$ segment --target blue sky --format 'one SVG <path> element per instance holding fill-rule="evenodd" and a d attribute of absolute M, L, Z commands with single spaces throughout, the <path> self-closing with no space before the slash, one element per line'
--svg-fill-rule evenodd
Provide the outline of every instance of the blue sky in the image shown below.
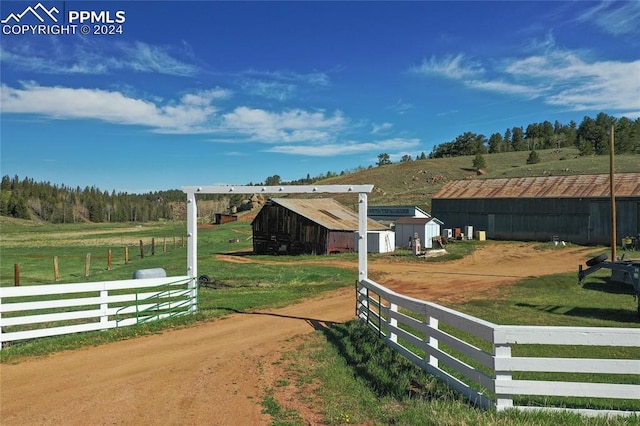
<path fill-rule="evenodd" d="M 0 65 L 1 95 L 0 103 L 1 173 L 67 185 L 138 193 L 194 185 L 258 183 L 275 174 L 287 180 L 375 165 L 379 153 L 388 153 L 394 163 L 407 153 L 414 157 L 467 131 L 489 135 L 543 120 L 577 123 L 602 111 L 617 117 L 640 118 L 640 1 L 506 1 L 320 2 L 112 1 L 108 2 L 44 1 L 1 1 Z M 115 34 L 93 34 L 104 29 Z"/>

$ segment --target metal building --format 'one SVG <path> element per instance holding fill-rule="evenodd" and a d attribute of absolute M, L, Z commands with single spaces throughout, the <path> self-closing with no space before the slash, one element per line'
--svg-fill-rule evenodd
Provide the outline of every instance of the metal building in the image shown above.
<path fill-rule="evenodd" d="M 264 206 L 252 222 L 254 254 L 325 254 L 345 252 L 353 252 L 357 244 L 355 236 L 358 229 L 358 214 L 332 199 L 323 198 L 319 199 L 302 199 L 272 198 Z M 380 231 L 388 229 L 373 220 L 368 220 L 367 229 L 373 231 Z"/>
<path fill-rule="evenodd" d="M 490 239 L 547 241 L 555 238 L 580 244 L 611 244 L 611 211 L 609 174 L 601 175 L 585 175 L 451 181 L 434 194 L 432 200 L 432 214 L 449 225 L 456 227 L 473 226 L 475 230 L 484 230 Z M 621 173 L 615 175 L 616 223 L 618 241 L 627 236 L 640 235 L 640 173 Z"/>

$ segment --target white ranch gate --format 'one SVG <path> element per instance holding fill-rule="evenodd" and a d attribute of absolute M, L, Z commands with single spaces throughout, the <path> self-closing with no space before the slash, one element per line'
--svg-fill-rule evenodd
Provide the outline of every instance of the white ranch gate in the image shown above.
<path fill-rule="evenodd" d="M 196 195 L 201 194 L 244 194 L 339 193 L 357 193 L 360 197 L 359 226 L 366 231 L 367 193 L 373 189 L 373 185 L 266 186 L 224 186 L 186 187 L 182 189 L 187 195 L 187 274 L 183 276 L 84 283 L 53 284 L 12 287 L 0 287 L 0 349 L 8 342 L 120 327 L 196 312 L 198 292 L 197 279 L 197 206 Z M 359 238 L 358 246 L 366 263 L 366 239 Z"/>

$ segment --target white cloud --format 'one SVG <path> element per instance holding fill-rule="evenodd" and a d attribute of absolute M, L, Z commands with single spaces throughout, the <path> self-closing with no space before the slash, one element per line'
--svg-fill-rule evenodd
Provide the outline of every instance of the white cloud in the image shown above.
<path fill-rule="evenodd" d="M 340 141 L 354 127 L 340 110 L 330 113 L 323 110 L 290 109 L 282 111 L 273 111 L 245 106 L 237 106 L 230 112 L 222 114 L 215 103 L 230 96 L 229 91 L 219 88 L 189 92 L 174 100 L 148 99 L 118 91 L 93 88 L 73 88 L 57 86 L 41 86 L 34 82 L 23 82 L 18 88 L 4 84 L 0 85 L 0 113 L 5 114 L 31 114 L 57 120 L 92 119 L 124 126 L 141 126 L 160 133 L 221 135 L 228 142 L 255 142 L 273 145 L 268 151 L 281 153 L 314 156 L 328 156 L 366 152 L 403 151 L 409 150 L 419 144 L 419 139 L 391 138 L 375 141 L 359 142 L 355 140 Z M 374 126 L 379 131 L 392 129 L 390 122 Z M 237 155 L 235 151 L 226 155 Z"/>
<path fill-rule="evenodd" d="M 484 69 L 477 62 L 469 60 L 464 54 L 461 53 L 454 56 L 450 55 L 438 60 L 434 55 L 428 59 L 424 59 L 420 65 L 411 68 L 410 71 L 418 74 L 431 75 L 437 75 L 449 78 L 456 79 L 475 77 L 483 73 Z"/>
<path fill-rule="evenodd" d="M 520 80 L 526 80 L 529 87 L 538 89 L 544 97 L 547 104 L 565 106 L 575 109 L 640 109 L 640 60 L 629 62 L 613 61 L 594 61 L 588 62 L 573 52 L 556 50 L 545 55 L 533 56 L 512 62 L 504 69 L 507 73 Z"/>
<path fill-rule="evenodd" d="M 0 88 L 0 109 L 1 113 L 34 114 L 55 119 L 94 119 L 116 124 L 145 126 L 156 132 L 189 134 L 195 133 L 225 134 L 237 141 L 242 139 L 264 143 L 283 143 L 333 141 L 344 130 L 348 122 L 339 110 L 330 115 L 323 111 L 309 111 L 298 109 L 275 112 L 238 105 L 232 112 L 220 115 L 214 103 L 231 95 L 228 91 L 219 88 L 187 93 L 178 100 L 165 101 L 144 99 L 120 92 L 99 89 L 40 86 L 33 82 L 27 82 L 17 89 L 4 84 Z"/>
<path fill-rule="evenodd" d="M 303 155 L 317 157 L 329 157 L 339 155 L 346 155 L 363 153 L 393 151 L 404 150 L 418 146 L 421 143 L 419 139 L 394 138 L 385 140 L 370 142 L 363 142 L 349 141 L 342 143 L 334 143 L 311 145 L 281 145 L 275 146 L 266 150 L 267 152 L 271 152 L 294 155 Z"/>
<path fill-rule="evenodd" d="M 346 120 L 340 112 L 336 112 L 331 116 L 327 116 L 323 111 L 311 112 L 298 109 L 293 109 L 280 113 L 276 113 L 242 106 L 237 108 L 232 112 L 223 115 L 223 128 L 233 132 L 247 135 L 252 140 L 262 142 L 285 142 L 331 140 L 346 124 Z"/>
<path fill-rule="evenodd" d="M 197 71 L 197 67 L 178 59 L 171 54 L 171 49 L 165 47 L 150 45 L 139 41 L 134 43 L 122 43 L 116 46 L 124 55 L 121 60 L 115 59 L 113 62 L 121 69 L 125 69 L 129 68 L 136 71 L 185 76 L 192 75 Z"/>
<path fill-rule="evenodd" d="M 399 99 L 396 103 L 387 108 L 393 111 L 394 111 L 399 115 L 403 115 L 408 111 L 414 108 L 414 105 L 410 103 L 406 102 L 405 102 L 401 99 Z"/>
<path fill-rule="evenodd" d="M 286 100 L 292 97 L 296 89 L 296 85 L 289 83 L 284 83 L 273 81 L 268 81 L 252 79 L 241 81 L 240 85 L 244 92 L 251 95 L 282 101 Z"/>
<path fill-rule="evenodd" d="M 146 126 L 160 132 L 171 132 L 190 133 L 206 131 L 207 124 L 217 110 L 212 104 L 213 100 L 225 96 L 224 90 L 218 89 L 187 94 L 178 102 L 170 102 L 163 105 L 146 100 L 127 96 L 120 92 L 95 89 L 39 86 L 33 82 L 23 83 L 22 88 L 13 88 L 3 84 L 0 88 L 0 106 L 2 113 L 19 113 L 36 114 L 57 119 L 94 119 L 117 124 Z"/>
<path fill-rule="evenodd" d="M 265 80 L 315 86 L 326 86 L 330 84 L 329 76 L 323 72 L 302 73 L 289 71 L 263 71 L 251 69 L 241 74 L 250 77 Z"/>
<path fill-rule="evenodd" d="M 387 122 L 385 122 L 381 124 L 375 124 L 375 122 L 372 126 L 372 134 L 377 134 L 381 132 L 383 132 L 392 128 L 394 124 Z"/>
<path fill-rule="evenodd" d="M 528 98 L 532 99 L 540 96 L 540 92 L 539 88 L 520 84 L 516 84 L 498 80 L 491 81 L 473 80 L 469 80 L 464 82 L 469 87 L 477 89 L 499 92 L 504 94 L 523 95 Z"/>
<path fill-rule="evenodd" d="M 640 108 L 640 60 L 626 62 L 613 60 L 603 61 L 585 59 L 584 55 L 574 51 L 560 49 L 556 47 L 552 37 L 548 37 L 540 46 L 542 53 L 519 58 L 505 59 L 477 78 L 469 78 L 472 72 L 463 72 L 469 68 L 459 67 L 465 57 L 461 54 L 456 56 L 460 60 L 453 60 L 449 57 L 439 61 L 432 57 L 430 74 L 445 74 L 447 69 L 451 70 L 448 75 L 459 80 L 468 87 L 528 99 L 540 98 L 549 105 L 562 106 L 572 110 L 596 109 L 633 110 Z"/>
<path fill-rule="evenodd" d="M 80 43 L 65 45 L 52 41 L 48 44 L 43 43 L 37 45 L 26 42 L 14 45 L 6 43 L 0 48 L 0 61 L 21 70 L 52 74 L 103 74 L 126 70 L 137 72 L 165 74 L 169 75 L 188 76 L 196 74 L 199 70 L 197 66 L 180 59 L 181 53 L 179 49 L 163 46 L 156 46 L 141 42 L 128 43 L 124 42 L 116 42 L 105 43 L 84 41 Z"/>
<path fill-rule="evenodd" d="M 601 1 L 590 8 L 579 16 L 577 20 L 585 22 L 593 23 L 606 32 L 617 36 L 629 34 L 638 38 L 638 28 L 640 28 L 640 2 L 636 1 Z"/>

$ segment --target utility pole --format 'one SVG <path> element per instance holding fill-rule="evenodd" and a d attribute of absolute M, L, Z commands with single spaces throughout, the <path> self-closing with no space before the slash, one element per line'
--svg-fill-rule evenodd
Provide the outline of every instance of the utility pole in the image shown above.
<path fill-rule="evenodd" d="M 611 261 L 615 261 L 617 258 L 617 239 L 616 212 L 615 189 L 615 181 L 614 158 L 614 126 L 611 126 L 610 135 L 610 193 L 611 215 L 611 228 L 612 232 L 611 237 Z"/>

